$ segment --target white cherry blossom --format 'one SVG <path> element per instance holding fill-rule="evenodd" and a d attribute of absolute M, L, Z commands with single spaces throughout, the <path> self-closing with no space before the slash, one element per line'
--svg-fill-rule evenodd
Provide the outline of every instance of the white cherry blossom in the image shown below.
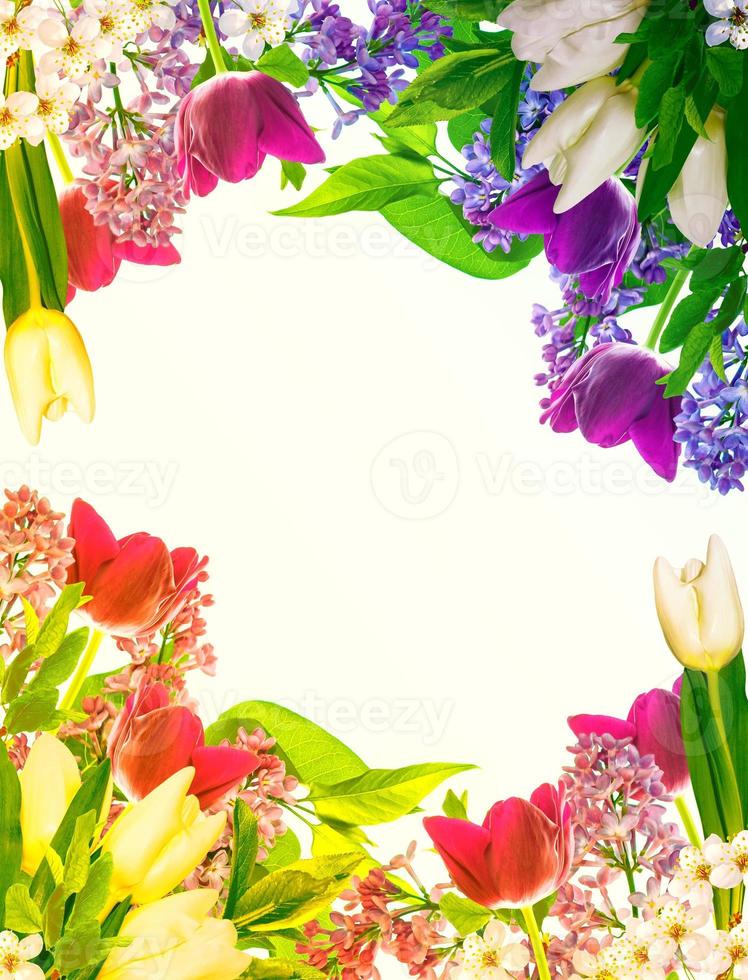
<path fill-rule="evenodd" d="M 235 0 L 237 6 L 224 12 L 219 19 L 219 25 L 222 32 L 230 37 L 244 36 L 242 48 L 244 54 L 250 61 L 256 61 L 262 53 L 266 43 L 271 47 L 279 46 L 284 40 L 291 23 L 287 7 L 275 0 Z"/>
<path fill-rule="evenodd" d="M 7 98 L 0 93 L 0 150 L 4 150 L 11 146 L 19 137 L 24 137 L 34 145 L 38 145 L 44 137 L 45 130 L 42 122 L 35 114 L 39 104 L 37 96 L 30 92 L 20 91 L 10 94 Z"/>

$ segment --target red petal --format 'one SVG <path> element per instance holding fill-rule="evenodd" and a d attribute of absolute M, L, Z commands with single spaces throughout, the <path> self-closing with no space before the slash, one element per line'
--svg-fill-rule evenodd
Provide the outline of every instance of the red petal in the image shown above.
<path fill-rule="evenodd" d="M 556 886 L 559 867 L 559 851 L 558 847 L 559 829 L 541 810 L 530 802 L 520 798 L 511 798 L 495 805 L 489 816 L 491 842 L 487 856 L 489 868 L 496 883 L 501 905 L 515 907 L 531 905 L 550 894 Z"/>
<path fill-rule="evenodd" d="M 224 746 L 196 747 L 192 752 L 191 763 L 195 768 L 195 776 L 190 788 L 190 793 L 198 797 L 201 809 L 205 809 L 218 800 L 241 782 L 260 765 L 260 758 L 250 751 Z"/>
<path fill-rule="evenodd" d="M 490 845 L 490 835 L 486 829 L 468 821 L 444 817 L 432 817 L 424 819 L 424 826 L 457 886 L 468 898 L 487 907 L 496 907 L 502 903 L 487 861 L 487 851 Z"/>
<path fill-rule="evenodd" d="M 190 764 L 192 754 L 202 735 L 202 725 L 199 719 L 185 707 L 174 705 L 160 708 L 132 718 L 126 737 L 121 737 L 114 751 L 112 761 L 115 781 L 130 800 L 140 800 L 172 775 Z"/>
<path fill-rule="evenodd" d="M 75 540 L 74 554 L 75 562 L 68 570 L 68 583 L 83 582 L 90 588 L 100 566 L 116 557 L 119 552 L 119 545 L 108 525 L 92 506 L 78 497 L 72 505 L 69 533 Z"/>

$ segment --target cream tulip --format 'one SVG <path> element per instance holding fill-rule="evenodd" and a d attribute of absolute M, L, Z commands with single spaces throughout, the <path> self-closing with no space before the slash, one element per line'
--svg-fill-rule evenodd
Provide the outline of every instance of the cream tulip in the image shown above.
<path fill-rule="evenodd" d="M 94 414 L 94 394 L 92 368 L 82 339 L 73 322 L 61 312 L 36 306 L 20 316 L 13 322 L 7 332 L 4 353 L 6 370 L 17 415 L 23 434 L 33 445 L 39 442 L 43 417 L 56 421 L 63 416 L 69 408 L 73 408 L 84 422 L 91 422 Z"/>
<path fill-rule="evenodd" d="M 197 797 L 187 795 L 194 776 L 194 768 L 186 767 L 173 775 L 139 802 L 127 807 L 114 823 L 102 841 L 102 851 L 111 855 L 114 864 L 109 899 L 106 910 L 130 895 L 134 904 L 156 901 L 177 886 L 203 859 L 212 845 L 222 833 L 228 816 L 223 812 L 206 817 L 201 814 Z"/>
<path fill-rule="evenodd" d="M 704 127 L 708 137 L 698 137 L 680 173 L 668 195 L 668 203 L 673 224 L 694 244 L 703 248 L 708 246 L 716 235 L 728 204 L 727 179 L 727 154 L 725 134 L 724 112 L 718 108 L 711 111 Z"/>
<path fill-rule="evenodd" d="M 691 558 L 682 569 L 675 570 L 664 558 L 657 558 L 654 569 L 654 582 L 657 613 L 666 640 L 675 657 L 687 668 L 702 671 L 718 671 L 732 661 L 741 649 L 744 635 L 744 616 L 735 578 L 727 550 L 719 537 L 713 535 L 709 540 L 706 563 Z"/>
<path fill-rule="evenodd" d="M 196 889 L 177 894 L 133 910 L 125 918 L 118 936 L 133 940 L 128 946 L 114 949 L 109 955 L 98 975 L 99 980 L 140 980 L 146 976 L 149 980 L 233 980 L 244 972 L 249 964 L 247 956 L 236 949 L 237 933 L 233 924 L 228 920 L 211 917 L 210 913 L 219 898 L 219 892 L 209 889 Z"/>
<path fill-rule="evenodd" d="M 620 34 L 636 32 L 647 10 L 647 0 L 587 0 L 583 3 L 568 4 L 568 0 L 515 0 L 499 15 L 498 24 L 513 32 L 512 49 L 518 59 L 540 63 L 540 69 L 531 79 L 530 88 L 537 91 L 549 91 L 576 85 L 607 74 L 622 63 L 629 47 L 614 41 Z"/>
<path fill-rule="evenodd" d="M 21 788 L 21 812 L 20 816 L 23 844 L 22 870 L 30 875 L 35 874 L 71 802 L 81 785 L 81 777 L 76 759 L 67 747 L 51 734 L 41 734 L 33 743 L 24 767 L 19 776 Z"/>
<path fill-rule="evenodd" d="M 627 81 L 617 86 L 614 78 L 608 76 L 588 82 L 579 88 L 550 115 L 525 151 L 522 163 L 524 168 L 544 164 L 554 185 L 562 185 L 554 206 L 555 213 L 562 213 L 579 203 L 631 160 L 645 139 L 646 131 L 636 126 L 634 114 L 638 90 Z"/>

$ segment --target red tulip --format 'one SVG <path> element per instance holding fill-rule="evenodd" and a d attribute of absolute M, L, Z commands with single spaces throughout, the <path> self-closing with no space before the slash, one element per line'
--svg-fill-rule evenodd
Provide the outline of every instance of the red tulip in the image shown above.
<path fill-rule="evenodd" d="M 81 186 L 72 184 L 63 190 L 58 201 L 68 253 L 68 284 L 77 289 L 93 291 L 110 284 L 117 273 L 121 260 L 114 252 L 114 239 L 107 224 L 95 224 L 93 216 L 85 207 L 87 199 Z"/>
<path fill-rule="evenodd" d="M 444 817 L 426 818 L 424 825 L 458 888 L 470 899 L 489 908 L 524 908 L 552 894 L 568 877 L 573 856 L 573 838 L 570 810 L 562 783 L 557 787 L 546 783 L 534 791 L 529 801 L 515 797 L 498 802 L 491 808 L 482 826 L 463 820 Z"/>
<path fill-rule="evenodd" d="M 616 739 L 631 738 L 640 755 L 653 755 L 656 764 L 663 772 L 662 782 L 669 793 L 677 794 L 683 791 L 689 782 L 689 771 L 682 736 L 680 717 L 680 700 L 677 693 L 661 689 L 654 689 L 638 696 L 631 707 L 626 720 L 604 715 L 576 715 L 568 719 L 569 726 L 577 736 L 584 734 L 609 735 Z"/>
<path fill-rule="evenodd" d="M 205 746 L 203 724 L 187 707 L 169 704 L 168 690 L 161 684 L 144 685 L 134 694 L 130 695 L 110 734 L 108 750 L 116 783 L 131 801 L 139 801 L 175 773 L 188 766 L 195 767 L 195 775 L 189 793 L 198 797 L 202 809 L 207 808 L 236 786 L 259 766 L 260 760 L 253 752 L 233 748 Z"/>
<path fill-rule="evenodd" d="M 117 540 L 108 525 L 90 505 L 77 498 L 72 507 L 69 535 L 75 539 L 74 562 L 68 570 L 68 583 L 85 582 L 85 594 L 93 597 L 81 610 L 98 626 L 108 632 L 122 636 L 141 636 L 151 634 L 173 619 L 198 581 L 208 559 L 200 559 L 193 548 L 178 548 L 170 553 L 162 540 L 144 532 L 138 532 Z"/>

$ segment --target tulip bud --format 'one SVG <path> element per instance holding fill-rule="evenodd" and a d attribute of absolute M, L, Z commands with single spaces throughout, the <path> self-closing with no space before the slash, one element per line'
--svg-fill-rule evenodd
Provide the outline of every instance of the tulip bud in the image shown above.
<path fill-rule="evenodd" d="M 219 919 L 209 914 L 219 899 L 218 891 L 211 889 L 198 889 L 183 892 L 133 910 L 126 916 L 118 935 L 131 941 L 127 946 L 113 949 L 98 975 L 99 980 L 133 980 L 137 977 L 147 977 L 151 980 L 167 980 L 172 977 L 181 980 L 233 980 L 247 969 L 248 957 L 236 949 L 237 931 L 228 919 Z"/>
<path fill-rule="evenodd" d="M 22 870 L 30 875 L 35 874 L 71 802 L 81 785 L 81 777 L 75 757 L 65 745 L 51 734 L 41 734 L 32 746 L 24 767 L 19 776 L 21 788 L 21 826 L 23 842 Z"/>
<path fill-rule="evenodd" d="M 708 246 L 716 235 L 728 204 L 727 177 L 727 153 L 725 133 L 724 112 L 720 109 L 713 109 L 704 126 L 708 138 L 699 135 L 680 173 L 668 195 L 668 203 L 673 224 L 694 244 L 703 248 Z"/>
<path fill-rule="evenodd" d="M 741 649 L 744 633 L 744 616 L 734 574 L 726 548 L 720 538 L 714 535 L 709 539 L 706 564 L 691 558 L 682 569 L 676 570 L 663 558 L 657 558 L 654 569 L 655 598 L 658 616 L 666 641 L 677 659 L 687 668 L 702 671 L 718 671 L 732 661 Z"/>
<path fill-rule="evenodd" d="M 43 416 L 53 421 L 60 419 L 71 406 L 84 422 L 91 422 L 94 414 L 94 391 L 91 365 L 80 334 L 70 319 L 59 311 L 36 307 L 28 310 L 12 323 L 7 333 L 5 344 L 5 365 L 18 419 L 25 437 L 33 444 L 39 443 Z"/>
<path fill-rule="evenodd" d="M 174 888 L 200 863 L 225 827 L 227 816 L 224 811 L 205 818 L 201 813 L 196 797 L 187 795 L 195 774 L 193 767 L 186 767 L 173 775 L 138 803 L 127 807 L 114 823 L 102 841 L 102 851 L 111 855 L 114 864 L 107 910 L 128 895 L 136 905 L 156 901 Z"/>
<path fill-rule="evenodd" d="M 552 183 L 562 186 L 554 205 L 554 211 L 559 214 L 575 206 L 631 160 L 643 142 L 647 131 L 636 126 L 634 115 L 638 90 L 627 81 L 617 86 L 615 78 L 607 76 L 589 81 L 578 89 L 549 116 L 525 151 L 521 165 L 526 168 L 543 163 L 548 169 Z"/>

